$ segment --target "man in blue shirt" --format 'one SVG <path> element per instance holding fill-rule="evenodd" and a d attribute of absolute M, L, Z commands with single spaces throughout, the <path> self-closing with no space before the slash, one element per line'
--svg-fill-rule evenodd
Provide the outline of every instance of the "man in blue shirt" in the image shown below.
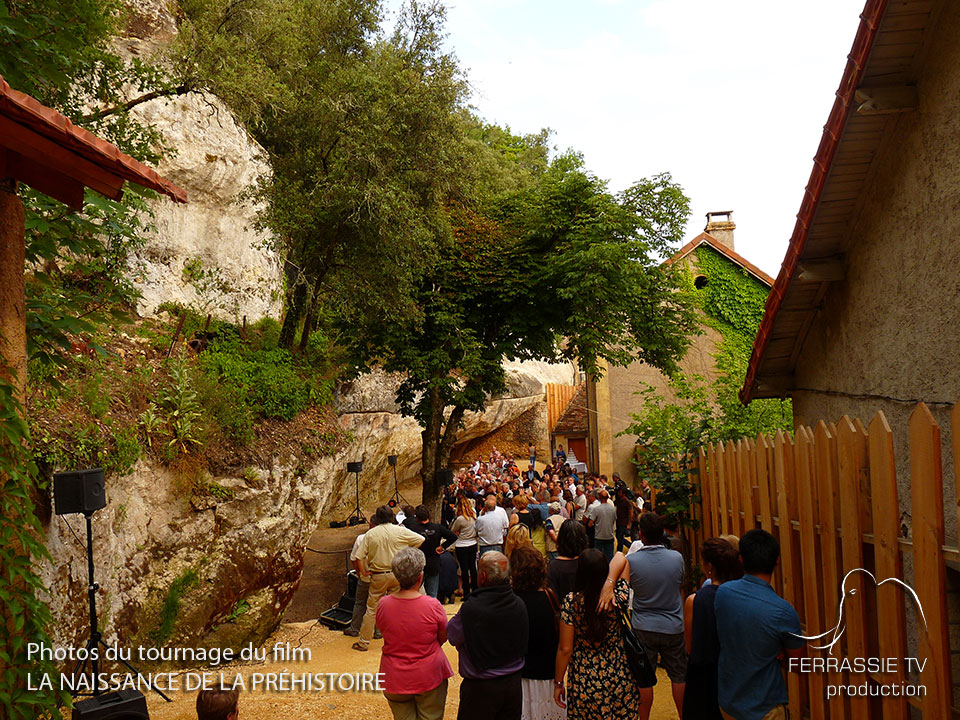
<path fill-rule="evenodd" d="M 735 720 L 785 720 L 788 697 L 780 662 L 781 656 L 795 657 L 804 655 L 804 641 L 797 637 L 802 631 L 796 610 L 776 593 L 770 584 L 773 573 L 781 558 L 778 541 L 767 531 L 756 529 L 747 532 L 740 540 L 740 552 L 745 574 L 742 579 L 723 583 L 716 592 L 715 610 L 720 649 L 718 667 L 719 705 L 725 717 Z"/>

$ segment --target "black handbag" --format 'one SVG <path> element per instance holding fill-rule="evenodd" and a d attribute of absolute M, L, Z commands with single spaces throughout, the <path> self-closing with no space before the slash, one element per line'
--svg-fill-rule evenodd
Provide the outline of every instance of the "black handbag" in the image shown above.
<path fill-rule="evenodd" d="M 633 630 L 629 615 L 629 609 L 618 610 L 620 630 L 630 671 L 640 689 L 654 687 L 657 683 L 656 668 L 652 665 L 643 645 Z"/>

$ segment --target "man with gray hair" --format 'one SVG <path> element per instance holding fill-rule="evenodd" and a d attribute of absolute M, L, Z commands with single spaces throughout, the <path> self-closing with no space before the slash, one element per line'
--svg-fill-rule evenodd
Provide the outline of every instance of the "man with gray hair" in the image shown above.
<path fill-rule="evenodd" d="M 526 606 L 514 593 L 510 585 L 509 564 L 507 557 L 499 551 L 487 551 L 478 562 L 479 587 L 463 604 L 460 610 L 447 625 L 448 640 L 458 649 L 460 674 L 463 678 L 457 720 L 520 720 L 522 709 L 522 691 L 521 672 L 527 650 L 528 622 Z"/>

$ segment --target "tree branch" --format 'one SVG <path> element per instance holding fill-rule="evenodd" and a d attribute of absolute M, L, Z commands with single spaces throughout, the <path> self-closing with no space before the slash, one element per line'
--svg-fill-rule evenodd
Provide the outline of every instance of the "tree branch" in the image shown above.
<path fill-rule="evenodd" d="M 78 122 L 84 123 L 96 121 L 114 114 L 127 111 L 141 104 L 157 98 L 183 95 L 191 91 L 190 87 L 186 84 L 163 90 L 152 91 L 124 103 L 88 114 L 80 117 Z"/>

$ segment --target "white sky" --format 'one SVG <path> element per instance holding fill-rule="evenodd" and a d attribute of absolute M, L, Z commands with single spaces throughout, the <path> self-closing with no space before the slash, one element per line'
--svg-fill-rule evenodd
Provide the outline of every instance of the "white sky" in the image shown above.
<path fill-rule="evenodd" d="M 525 134 L 548 126 L 555 131 L 553 143 L 560 149 L 571 147 L 585 154 L 586 166 L 618 191 L 643 177 L 668 170 L 692 200 L 687 240 L 703 229 L 707 211 L 734 210 L 736 250 L 775 277 L 779 271 L 819 141 L 855 35 L 864 0 L 807 0 L 801 3 L 762 0 L 447 0 L 449 41 L 474 87 L 473 103 L 484 118 Z"/>

